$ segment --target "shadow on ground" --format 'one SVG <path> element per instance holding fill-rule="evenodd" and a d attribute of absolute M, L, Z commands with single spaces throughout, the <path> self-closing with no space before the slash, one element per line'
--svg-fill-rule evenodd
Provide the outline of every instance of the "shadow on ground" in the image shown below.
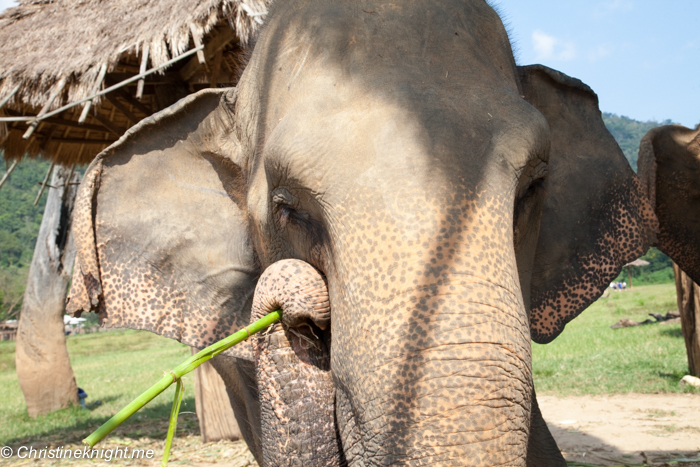
<path fill-rule="evenodd" d="M 548 423 L 548 427 L 556 440 L 569 466 L 656 466 L 660 467 L 671 464 L 686 467 L 700 467 L 700 450 L 689 451 L 671 450 L 666 451 L 656 450 L 629 452 L 625 452 L 597 437 L 581 431 Z"/>
<path fill-rule="evenodd" d="M 108 436 L 123 439 L 130 439 L 137 440 L 143 438 L 148 438 L 161 441 L 166 438 L 169 422 L 170 403 L 162 403 L 144 407 L 116 429 Z M 70 444 L 81 444 L 82 440 L 108 420 L 112 416 L 103 416 L 103 417 L 78 420 L 72 424 L 22 437 L 6 440 L 6 445 L 15 449 L 20 446 L 49 447 Z M 200 436 L 199 426 L 196 416 L 193 412 L 183 411 L 179 414 L 176 436 L 183 437 L 190 435 Z M 185 398 L 182 406 L 189 407 L 194 407 L 194 398 Z M 101 405 L 94 402 L 88 405 L 88 410 L 93 410 Z M 107 403 L 111 401 L 106 399 L 101 402 Z"/>

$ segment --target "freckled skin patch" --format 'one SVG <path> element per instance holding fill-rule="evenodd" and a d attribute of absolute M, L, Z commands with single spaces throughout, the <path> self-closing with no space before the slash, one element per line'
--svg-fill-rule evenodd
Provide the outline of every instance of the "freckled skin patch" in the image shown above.
<path fill-rule="evenodd" d="M 640 144 L 639 157 L 639 175 L 642 180 L 649 198 L 659 219 L 658 248 L 674 260 L 696 283 L 700 282 L 700 129 L 691 130 L 678 125 L 655 128 L 649 131 Z"/>
<path fill-rule="evenodd" d="M 330 282 L 333 311 L 332 369 L 336 383 L 339 427 L 349 465 L 491 465 L 525 465 L 526 428 L 520 421 L 529 419 L 530 393 L 530 352 L 527 320 L 520 296 L 512 245 L 512 219 L 507 205 L 513 202 L 509 196 L 474 195 L 463 187 L 455 187 L 450 195 L 439 190 L 427 200 L 403 192 L 399 195 L 411 208 L 406 223 L 394 222 L 374 207 L 375 201 L 364 199 L 356 192 L 352 210 L 340 208 L 335 215 L 343 229 L 332 238 L 336 250 L 352 252 L 334 257 L 333 278 Z M 358 204 L 363 207 L 363 215 L 355 215 Z"/>
<path fill-rule="evenodd" d="M 225 173 L 221 172 L 222 157 L 213 148 L 205 158 L 197 154 L 206 147 L 203 142 L 215 145 L 215 149 L 226 148 L 213 137 L 201 139 L 194 129 L 220 130 L 222 124 L 228 124 L 225 102 L 228 90 L 211 90 L 188 98 L 134 127 L 123 141 L 106 149 L 89 167 L 77 199 L 74 232 L 78 255 L 68 307 L 69 312 L 98 310 L 103 326 L 149 330 L 201 349 L 227 336 L 248 324 L 254 285 L 258 276 L 258 267 L 247 239 L 244 216 L 236 203 Z M 228 350 L 226 354 L 252 359 L 250 346 L 247 342 Z M 179 118 L 184 112 L 188 119 Z"/>
<path fill-rule="evenodd" d="M 550 342 L 563 331 L 565 325 L 601 295 L 612 279 L 617 276 L 623 265 L 643 255 L 654 241 L 658 226 L 653 210 L 644 196 L 639 182 L 613 138 L 604 126 L 595 93 L 581 81 L 540 65 L 518 67 L 525 98 L 547 118 L 551 131 L 549 174 L 542 188 L 546 193 L 532 277 L 530 323 L 532 339 L 540 344 Z"/>
<path fill-rule="evenodd" d="M 651 238 L 645 236 L 656 223 L 655 217 L 648 204 L 640 195 L 641 189 L 636 178 L 612 190 L 597 210 L 608 213 L 598 224 L 592 253 L 572 258 L 571 270 L 562 275 L 558 287 L 542 291 L 538 289 L 532 296 L 532 308 L 530 312 L 530 324 L 533 340 L 540 343 L 551 342 L 563 329 L 565 324 L 574 318 L 601 295 L 609 282 L 619 274 L 622 265 L 637 258 L 645 253 L 651 242 Z"/>

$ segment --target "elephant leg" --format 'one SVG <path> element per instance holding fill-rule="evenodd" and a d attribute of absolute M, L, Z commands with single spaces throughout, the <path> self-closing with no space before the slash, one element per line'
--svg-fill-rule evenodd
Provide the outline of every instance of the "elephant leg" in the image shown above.
<path fill-rule="evenodd" d="M 531 421 L 526 462 L 527 467 L 566 467 L 567 463 L 561 453 L 543 418 L 538 405 L 534 389 L 533 388 L 532 399 Z"/>
<path fill-rule="evenodd" d="M 274 310 L 281 308 L 283 313 L 282 323 L 273 326 L 263 334 L 254 336 L 252 343 L 256 366 L 261 416 L 261 433 L 263 452 L 263 465 L 283 465 L 308 467 L 323 466 L 338 466 L 344 464 L 338 439 L 335 420 L 335 389 L 331 378 L 329 349 L 320 337 L 320 329 L 327 328 L 330 320 L 330 307 L 325 282 L 319 273 L 311 266 L 298 260 L 285 260 L 274 264 L 267 269 L 258 282 L 251 312 L 251 320 L 256 320 Z"/>

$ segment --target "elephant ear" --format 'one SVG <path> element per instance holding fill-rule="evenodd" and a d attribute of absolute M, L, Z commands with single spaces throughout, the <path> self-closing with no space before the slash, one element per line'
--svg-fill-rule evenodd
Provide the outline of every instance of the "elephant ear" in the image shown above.
<path fill-rule="evenodd" d="M 696 283 L 700 283 L 700 124 L 694 131 L 677 124 L 651 129 L 641 141 L 638 160 L 639 176 L 659 221 L 659 232 L 657 242 L 658 248 L 672 258 Z"/>
<path fill-rule="evenodd" d="M 640 183 L 611 134 L 605 128 L 594 92 L 582 82 L 541 65 L 518 67 L 525 99 L 539 111 L 549 123 L 551 136 L 548 177 L 544 183 L 544 197 L 540 230 L 531 281 L 530 326 L 532 339 L 540 344 L 549 342 L 562 332 L 565 325 L 599 297 L 625 264 L 644 254 L 655 239 L 656 218 L 641 189 Z"/>
<path fill-rule="evenodd" d="M 248 324 L 252 297 L 259 272 L 248 235 L 242 201 L 241 152 L 234 131 L 235 118 L 232 111 L 236 90 L 206 90 L 190 96 L 140 123 L 95 159 L 86 172 L 74 210 L 74 237 L 78 253 L 68 305 L 68 312 L 97 311 L 105 327 L 122 327 L 152 331 L 198 348 L 207 346 Z M 237 345 L 234 355 L 251 358 L 250 348 Z"/>

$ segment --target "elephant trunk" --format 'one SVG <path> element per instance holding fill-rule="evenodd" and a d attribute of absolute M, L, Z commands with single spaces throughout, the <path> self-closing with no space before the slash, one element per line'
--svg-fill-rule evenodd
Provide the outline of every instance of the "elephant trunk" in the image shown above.
<path fill-rule="evenodd" d="M 274 264 L 267 269 L 258 282 L 252 307 L 251 320 L 256 320 L 273 310 L 283 309 L 282 324 L 277 324 L 261 335 L 255 336 L 252 343 L 256 365 L 261 407 L 263 459 L 265 465 L 316 466 L 339 466 L 344 464 L 338 441 L 335 419 L 335 391 L 330 370 L 330 357 L 327 343 L 318 338 L 319 329 L 325 329 L 330 321 L 330 307 L 327 289 L 323 278 L 313 267 L 299 260 L 285 260 Z"/>
<path fill-rule="evenodd" d="M 525 465 L 526 460 L 532 388 L 527 320 L 522 303 L 515 292 L 476 277 L 448 273 L 437 280 L 393 297 L 391 301 L 376 302 L 367 305 L 390 319 L 366 321 L 354 317 L 353 322 L 336 319 L 338 307 L 334 310 L 333 370 L 336 381 L 336 398 L 338 426 L 348 463 L 352 465 Z"/>
<path fill-rule="evenodd" d="M 366 351 L 372 357 L 353 365 L 364 369 L 359 385 L 351 378 L 341 378 L 336 384 L 336 398 L 338 425 L 343 445 L 351 449 L 345 453 L 350 465 L 512 465 L 525 466 L 530 412 L 531 385 L 528 342 L 513 335 L 521 333 L 507 322 L 507 315 L 482 303 L 445 301 L 446 294 L 437 293 L 436 300 L 444 300 L 446 308 L 428 316 L 422 315 L 401 322 L 401 313 L 395 313 L 394 328 L 381 330 L 387 335 L 380 348 Z M 334 355 L 346 351 L 338 336 L 334 340 Z M 344 374 L 342 366 L 336 367 L 336 361 L 344 360 L 333 358 L 334 372 Z"/>

